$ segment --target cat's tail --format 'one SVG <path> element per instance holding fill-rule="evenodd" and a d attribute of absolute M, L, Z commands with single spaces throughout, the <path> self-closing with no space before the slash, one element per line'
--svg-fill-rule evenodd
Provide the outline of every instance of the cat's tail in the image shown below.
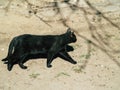
<path fill-rule="evenodd" d="M 13 53 L 15 48 L 16 41 L 16 37 L 14 38 L 13 38 L 9 45 L 8 54 L 6 58 L 2 59 L 2 61 L 8 61 L 8 60 Z"/>

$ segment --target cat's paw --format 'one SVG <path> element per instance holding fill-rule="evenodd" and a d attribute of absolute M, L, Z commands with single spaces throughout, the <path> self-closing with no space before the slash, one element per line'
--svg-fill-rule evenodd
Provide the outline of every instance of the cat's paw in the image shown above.
<path fill-rule="evenodd" d="M 27 66 L 26 66 L 21 63 L 19 63 L 19 66 L 23 69 L 27 69 Z"/>
<path fill-rule="evenodd" d="M 51 65 L 47 65 L 48 68 L 51 68 L 53 66 Z"/>
<path fill-rule="evenodd" d="M 23 66 L 22 69 L 27 69 L 27 66 Z"/>
<path fill-rule="evenodd" d="M 77 62 L 75 61 L 71 62 L 74 64 L 77 64 Z"/>
<path fill-rule="evenodd" d="M 8 71 L 11 71 L 12 70 L 12 66 L 14 65 L 8 63 L 8 68 L 7 66 Z"/>

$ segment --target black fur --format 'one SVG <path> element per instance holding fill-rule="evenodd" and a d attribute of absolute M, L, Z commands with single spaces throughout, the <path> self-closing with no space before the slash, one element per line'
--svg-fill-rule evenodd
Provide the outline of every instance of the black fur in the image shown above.
<path fill-rule="evenodd" d="M 8 64 L 8 69 L 10 72 L 12 68 L 15 63 L 18 63 L 19 65 L 22 69 L 26 69 L 27 67 L 22 64 L 27 61 L 29 59 L 33 58 L 35 56 L 40 57 L 37 55 L 44 56 L 42 57 L 46 56 L 47 58 L 47 67 L 52 67 L 51 63 L 56 56 L 59 56 L 68 61 L 74 64 L 76 64 L 76 61 L 73 60 L 67 52 L 67 48 L 69 43 L 77 42 L 75 41 L 77 40 L 75 34 L 69 29 L 71 28 L 69 28 L 66 33 L 59 35 L 34 35 L 26 34 L 18 36 L 13 38 L 9 46 L 8 54 L 6 58 L 1 61 L 3 61 Z"/>

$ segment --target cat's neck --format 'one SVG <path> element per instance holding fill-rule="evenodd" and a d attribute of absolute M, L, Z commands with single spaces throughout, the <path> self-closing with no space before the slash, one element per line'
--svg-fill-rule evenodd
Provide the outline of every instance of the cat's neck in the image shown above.
<path fill-rule="evenodd" d="M 66 45 L 70 43 L 70 41 L 67 35 L 66 34 L 61 34 L 63 35 L 60 35 L 61 40 L 62 38 L 62 44 Z"/>

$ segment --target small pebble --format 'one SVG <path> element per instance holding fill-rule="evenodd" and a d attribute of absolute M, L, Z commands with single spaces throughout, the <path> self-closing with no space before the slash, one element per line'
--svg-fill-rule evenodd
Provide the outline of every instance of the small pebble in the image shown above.
<path fill-rule="evenodd" d="M 104 66 L 105 65 L 101 65 L 102 69 Z"/>

